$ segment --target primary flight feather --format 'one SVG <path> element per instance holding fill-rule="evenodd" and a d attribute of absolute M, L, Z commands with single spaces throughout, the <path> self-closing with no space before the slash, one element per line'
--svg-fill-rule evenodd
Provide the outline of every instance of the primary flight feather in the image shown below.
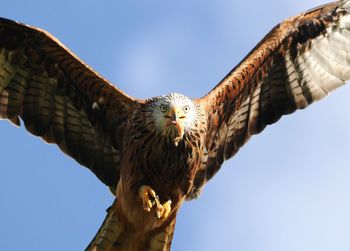
<path fill-rule="evenodd" d="M 210 92 L 202 98 L 194 100 L 177 93 L 141 100 L 130 97 L 109 83 L 80 60 L 51 35 L 42 30 L 5 19 L 0 19 L 0 118 L 8 119 L 17 126 L 23 121 L 27 130 L 48 142 L 57 144 L 59 148 L 82 165 L 88 167 L 104 183 L 109 186 L 117 198 L 109 210 L 105 221 L 87 250 L 169 250 L 175 225 L 176 214 L 184 200 L 198 197 L 202 187 L 220 168 L 224 160 L 233 156 L 253 134 L 259 133 L 269 124 L 276 122 L 281 116 L 303 108 L 327 95 L 331 91 L 345 83 L 350 77 L 349 51 L 350 47 L 350 1 L 339 1 L 325 5 L 289 19 L 276 26 L 253 50 L 240 64 L 236 67 Z"/>

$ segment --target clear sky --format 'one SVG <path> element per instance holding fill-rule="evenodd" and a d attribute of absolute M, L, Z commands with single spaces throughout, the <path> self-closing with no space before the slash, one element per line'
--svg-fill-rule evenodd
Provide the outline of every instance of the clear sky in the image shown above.
<path fill-rule="evenodd" d="M 251 140 L 232 160 L 225 162 L 222 168 L 212 181 L 208 183 L 200 199 L 185 204 L 179 213 L 172 250 L 292 251 L 329 250 L 346 251 L 350 250 L 349 234 L 350 230 L 350 150 L 349 85 L 336 91 L 324 100 L 304 110 L 284 118 Z M 194 98 L 202 96 L 227 74 L 274 25 L 286 18 L 326 2 L 322 0 L 294 1 L 286 0 L 242 1 L 221 0 L 199 1 L 178 0 L 174 1 L 135 0 L 125 1 L 78 0 L 74 1 L 41 1 L 14 0 L 1 2 L 0 15 L 46 29 L 58 38 L 87 63 L 108 79 L 130 95 L 143 98 L 177 91 Z M 41 140 L 30 135 L 22 128 L 16 128 L 5 121 L 0 121 L 0 250 L 83 250 L 97 231 L 113 198 L 107 188 L 88 171 L 60 152 L 56 146 L 46 144 Z"/>

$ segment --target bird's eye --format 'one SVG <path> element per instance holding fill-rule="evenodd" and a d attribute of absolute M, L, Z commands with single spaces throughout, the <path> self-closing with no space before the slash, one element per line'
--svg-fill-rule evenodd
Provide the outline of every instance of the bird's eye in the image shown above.
<path fill-rule="evenodd" d="M 167 106 L 166 106 L 162 104 L 161 106 L 160 104 L 160 109 L 163 113 L 167 111 Z"/>
<path fill-rule="evenodd" d="M 183 109 L 183 111 L 187 113 L 190 109 L 190 107 L 189 106 L 185 106 Z"/>

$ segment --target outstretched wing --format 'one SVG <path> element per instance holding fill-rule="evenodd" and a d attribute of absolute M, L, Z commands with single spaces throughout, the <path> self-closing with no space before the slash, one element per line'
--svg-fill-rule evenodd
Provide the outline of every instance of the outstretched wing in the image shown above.
<path fill-rule="evenodd" d="M 236 67 L 210 92 L 204 97 L 198 100 L 206 106 L 209 114 L 208 118 L 209 124 L 207 140 L 208 158 L 207 165 L 197 173 L 194 184 L 197 194 L 202 186 L 218 171 L 223 161 L 233 156 L 247 141 L 253 135 L 259 133 L 268 125 L 277 121 L 282 115 L 289 114 L 298 109 L 303 109 L 313 102 L 325 97 L 329 92 L 342 85 L 350 78 L 350 1 L 337 1 L 314 9 L 295 17 L 289 19 L 276 26 L 250 53 L 240 64 Z"/>
<path fill-rule="evenodd" d="M 108 83 L 108 82 L 80 60 L 54 37 L 45 31 L 9 20 L 0 18 L 0 119 L 7 119 L 19 126 L 21 117 L 27 130 L 33 134 L 39 136 L 47 142 L 57 144 L 61 150 L 92 171 L 103 182 L 109 186 L 113 186 L 119 178 L 120 158 L 119 148 L 122 133 L 126 126 L 126 122 L 129 115 L 139 103 Z"/>

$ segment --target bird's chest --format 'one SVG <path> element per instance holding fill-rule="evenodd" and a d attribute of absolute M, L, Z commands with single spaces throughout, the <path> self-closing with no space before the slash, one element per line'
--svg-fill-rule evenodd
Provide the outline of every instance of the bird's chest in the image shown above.
<path fill-rule="evenodd" d="M 166 193 L 169 191 L 175 191 L 180 189 L 182 193 L 186 193 L 191 181 L 195 167 L 195 161 L 196 157 L 193 149 L 182 142 L 177 146 L 173 144 L 168 144 L 164 142 L 158 145 L 153 145 L 152 150 L 144 152 L 143 156 L 139 156 L 143 159 L 143 164 L 139 166 L 146 180 L 156 188 L 162 189 Z"/>
<path fill-rule="evenodd" d="M 142 185 L 148 185 L 158 191 L 160 197 L 168 198 L 180 193 L 184 195 L 191 189 L 193 178 L 200 162 L 199 160 L 198 151 L 188 142 L 184 139 L 177 147 L 173 142 L 168 142 L 164 140 L 150 137 L 146 137 L 136 142 L 133 143 L 133 147 L 128 147 L 126 157 L 131 165 L 132 172 L 131 173 L 135 177 L 127 177 L 130 179 L 132 178 L 134 186 L 138 187 Z"/>

